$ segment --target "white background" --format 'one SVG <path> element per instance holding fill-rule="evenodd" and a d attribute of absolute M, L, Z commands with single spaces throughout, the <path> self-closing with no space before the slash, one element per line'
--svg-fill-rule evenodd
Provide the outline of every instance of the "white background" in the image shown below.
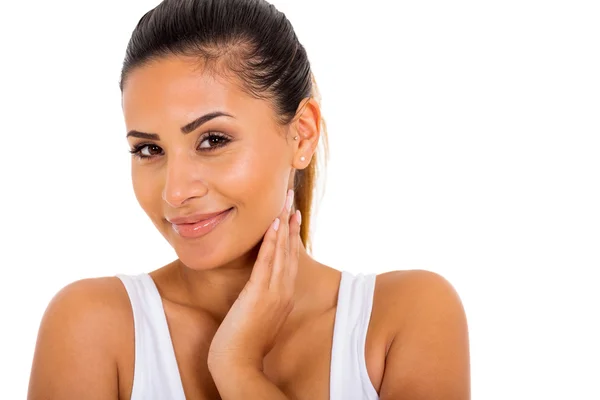
<path fill-rule="evenodd" d="M 369 1 L 278 0 L 273 3 L 288 16 L 306 48 L 323 96 L 323 113 L 328 123 L 332 151 L 325 195 L 320 205 L 315 235 L 315 258 L 341 270 L 372 272 L 418 268 L 436 271 L 451 281 L 463 299 L 470 327 L 473 399 L 600 399 L 600 292 L 596 278 L 600 260 L 600 11 L 594 1 Z M 25 399 L 39 319 L 52 296 L 63 286 L 79 278 L 150 271 L 173 259 L 174 254 L 137 205 L 130 186 L 129 161 L 117 83 L 128 36 L 142 14 L 158 1 L 44 1 L 0 2 L 1 189 L 2 231 L 0 258 L 3 273 L 0 294 L 0 399 Z"/>

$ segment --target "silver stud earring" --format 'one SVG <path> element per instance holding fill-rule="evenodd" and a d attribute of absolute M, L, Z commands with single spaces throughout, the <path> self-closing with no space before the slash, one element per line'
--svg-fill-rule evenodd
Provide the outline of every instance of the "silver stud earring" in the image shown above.
<path fill-rule="evenodd" d="M 298 140 L 298 136 L 296 136 L 295 135 L 294 140 Z"/>

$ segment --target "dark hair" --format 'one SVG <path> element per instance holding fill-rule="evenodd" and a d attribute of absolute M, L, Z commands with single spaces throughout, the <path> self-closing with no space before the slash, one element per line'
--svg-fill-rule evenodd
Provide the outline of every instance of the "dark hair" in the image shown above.
<path fill-rule="evenodd" d="M 320 97 L 305 49 L 300 43 L 289 20 L 271 4 L 263 0 L 165 0 L 141 18 L 133 32 L 127 47 L 120 80 L 121 92 L 129 73 L 134 69 L 166 56 L 181 55 L 197 60 L 205 71 L 225 75 L 233 72 L 242 84 L 241 89 L 253 97 L 270 100 L 280 125 L 284 126 L 292 122 L 303 99 L 313 97 L 320 103 Z M 322 118 L 320 123 L 323 154 L 317 152 L 306 169 L 296 171 L 294 180 L 295 194 L 295 208 L 302 212 L 301 239 L 306 248 L 310 250 L 310 222 L 314 192 L 316 188 L 317 171 L 325 167 L 328 149 L 325 122 Z"/>

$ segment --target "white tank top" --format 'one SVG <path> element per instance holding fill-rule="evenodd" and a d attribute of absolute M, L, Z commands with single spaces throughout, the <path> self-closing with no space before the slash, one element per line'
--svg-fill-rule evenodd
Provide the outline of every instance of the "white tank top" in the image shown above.
<path fill-rule="evenodd" d="M 138 275 L 116 275 L 123 283 L 129 296 L 132 307 L 135 333 L 135 360 L 133 384 L 131 400 L 185 400 L 184 392 L 161 298 L 152 278 L 146 272 Z M 354 275 L 346 271 L 342 271 L 334 328 L 330 372 L 330 400 L 379 400 L 379 397 L 368 376 L 365 359 L 365 347 L 367 331 L 372 308 L 376 274 L 365 275 L 361 273 Z"/>

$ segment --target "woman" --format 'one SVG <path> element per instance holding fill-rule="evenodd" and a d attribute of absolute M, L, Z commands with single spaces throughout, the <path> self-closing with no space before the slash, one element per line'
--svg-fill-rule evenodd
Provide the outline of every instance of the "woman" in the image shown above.
<path fill-rule="evenodd" d="M 51 301 L 41 323 L 30 380 L 29 399 L 401 399 L 469 399 L 469 358 L 467 324 L 460 300 L 448 281 L 428 271 L 395 271 L 377 275 L 350 274 L 316 262 L 308 253 L 310 213 L 316 173 L 316 152 L 323 128 L 318 97 L 307 55 L 285 16 L 263 0 L 165 0 L 141 19 L 130 40 L 121 76 L 122 102 L 132 160 L 132 179 L 137 200 L 158 229 L 175 250 L 179 259 L 148 274 L 87 279 L 67 285 Z"/>

